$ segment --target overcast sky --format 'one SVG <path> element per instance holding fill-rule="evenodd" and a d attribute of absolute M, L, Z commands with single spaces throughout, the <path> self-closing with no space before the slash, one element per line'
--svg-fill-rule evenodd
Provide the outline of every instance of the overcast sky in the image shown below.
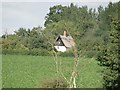
<path fill-rule="evenodd" d="M 5 33 L 6 29 L 9 34 L 14 32 L 16 30 L 21 27 L 25 28 L 29 28 L 31 29 L 32 27 L 39 26 L 43 27 L 45 19 L 44 19 L 46 15 L 49 11 L 49 7 L 51 7 L 55 5 L 62 4 L 60 5 L 66 6 L 71 5 L 69 4 L 73 1 L 65 2 L 58 2 L 54 0 L 53 1 L 55 2 L 50 2 L 46 1 L 46 0 L 41 2 L 37 2 L 37 0 L 35 0 L 31 2 L 22 2 L 22 0 L 17 0 L 21 2 L 8 2 L 8 0 L 4 0 L 4 2 L 3 0 L 1 4 L 0 2 L 0 15 L 2 12 L 2 17 L 0 17 L 0 21 L 1 21 L 3 22 L 0 22 L 0 26 L 1 24 L 2 26 L 0 33 L 0 36 Z M 100 5 L 104 6 L 103 7 L 107 6 L 110 0 L 104 0 L 104 2 L 97 2 L 98 0 L 95 2 L 94 0 L 93 1 L 89 0 L 91 1 L 87 0 L 90 2 L 82 2 L 76 1 L 78 2 L 72 2 L 75 4 L 79 6 L 80 7 L 86 5 L 89 7 L 87 8 L 96 8 Z M 113 2 L 118 0 L 111 0 Z M 11 0 L 9 1 L 13 1 L 15 0 Z M 83 0 L 79 0 L 81 1 Z"/>

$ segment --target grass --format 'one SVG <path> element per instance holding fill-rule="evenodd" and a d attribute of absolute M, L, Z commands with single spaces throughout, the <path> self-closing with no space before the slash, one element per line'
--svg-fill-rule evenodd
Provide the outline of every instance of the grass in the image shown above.
<path fill-rule="evenodd" d="M 53 59 L 53 57 L 47 56 L 33 56 L 15 55 L 2 55 L 2 87 L 7 88 L 27 88 L 40 88 L 42 84 L 44 81 L 54 79 L 56 76 L 56 68 L 55 63 Z M 101 67 L 97 65 L 97 61 L 95 59 L 85 58 L 81 58 L 79 62 L 78 70 L 77 87 L 84 88 L 98 88 L 102 87 L 102 76 L 101 72 L 102 68 Z M 68 79 L 69 79 L 72 71 L 73 59 L 74 58 L 64 57 L 59 57 L 58 60 L 61 61 L 61 70 Z"/>

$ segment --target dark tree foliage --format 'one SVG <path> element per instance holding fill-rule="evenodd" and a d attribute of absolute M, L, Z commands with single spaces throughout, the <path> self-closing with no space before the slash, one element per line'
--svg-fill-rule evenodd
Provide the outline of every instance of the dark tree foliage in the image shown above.
<path fill-rule="evenodd" d="M 111 35 L 109 35 L 110 39 L 110 43 L 108 45 L 104 45 L 101 51 L 100 50 L 101 55 L 100 53 L 97 59 L 97 60 L 101 62 L 99 63 L 103 66 L 107 67 L 105 71 L 104 72 L 103 81 L 104 79 L 104 86 L 108 89 L 110 88 L 115 89 L 120 87 L 119 85 L 120 81 L 120 66 L 119 68 L 120 62 L 120 55 L 119 57 L 120 53 L 120 45 L 119 47 L 120 43 L 120 21 L 116 20 L 117 21 L 113 21 L 114 28 L 111 30 L 109 34 Z"/>
<path fill-rule="evenodd" d="M 108 8 L 105 8 L 107 9 L 103 12 L 106 14 L 107 14 L 109 15 L 105 17 L 107 17 L 112 16 L 110 17 L 111 19 L 106 20 L 106 18 L 104 22 L 107 22 L 105 23 L 107 27 L 108 26 L 109 26 L 108 30 L 109 30 L 108 32 L 109 42 L 108 42 L 101 47 L 100 54 L 98 56 L 97 60 L 100 61 L 100 65 L 103 66 L 107 67 L 106 68 L 104 71 L 103 82 L 104 80 L 103 84 L 106 89 L 110 89 L 119 90 L 120 88 L 120 84 L 119 86 L 120 82 L 120 55 L 119 57 L 120 53 L 120 21 L 118 16 L 119 12 L 116 12 L 116 13 L 110 10 L 118 11 L 120 8 L 119 9 L 120 3 L 120 2 L 118 3 L 114 3 L 116 4 L 109 3 Z M 114 15 L 110 15 L 112 14 L 114 13 Z"/>

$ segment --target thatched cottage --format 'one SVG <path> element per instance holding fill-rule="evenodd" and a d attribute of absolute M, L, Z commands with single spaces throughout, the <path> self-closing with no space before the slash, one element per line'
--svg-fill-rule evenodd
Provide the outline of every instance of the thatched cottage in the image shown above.
<path fill-rule="evenodd" d="M 59 51 L 64 52 L 69 50 L 72 49 L 73 45 L 74 47 L 74 42 L 72 37 L 71 36 L 67 36 L 67 35 L 66 31 L 64 31 L 63 35 L 58 36 L 55 42 L 55 45 L 54 46 L 56 51 Z"/>

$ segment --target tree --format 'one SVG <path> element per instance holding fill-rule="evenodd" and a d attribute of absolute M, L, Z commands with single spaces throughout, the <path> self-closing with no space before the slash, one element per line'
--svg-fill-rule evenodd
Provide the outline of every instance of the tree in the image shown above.
<path fill-rule="evenodd" d="M 97 17 L 95 13 L 96 13 L 95 10 L 93 12 L 91 8 L 91 10 L 88 10 L 87 6 L 85 6 L 79 7 L 75 5 L 72 3 L 71 2 L 70 6 L 62 6 L 60 5 L 54 6 L 50 8 L 50 12 L 47 14 L 46 18 L 45 25 L 47 28 L 52 24 L 54 25 L 52 26 L 57 26 L 54 24 L 58 23 L 62 25 L 58 25 L 61 26 L 61 29 L 62 30 L 65 28 L 62 29 L 62 27 L 66 27 L 65 26 L 65 25 L 59 22 L 63 22 L 64 23 L 63 21 L 72 23 L 72 27 L 75 28 L 75 32 L 74 30 L 69 32 L 72 32 L 70 33 L 75 35 L 72 35 L 76 41 L 77 45 L 76 43 L 79 52 L 83 52 L 86 47 L 86 45 L 84 45 L 85 39 L 87 40 L 87 37 L 86 36 L 90 37 L 89 38 L 89 42 L 93 43 L 88 46 L 92 45 L 90 46 L 93 47 L 92 44 L 93 44 L 95 43 L 90 40 L 94 38 L 93 34 L 94 35 L 93 33 L 95 32 L 95 28 L 97 27 L 96 20 Z M 64 32 L 59 30 L 57 30 L 56 33 L 55 33 L 52 35 L 56 34 L 54 35 L 58 36 L 56 35 L 57 31 L 60 35 L 61 32 Z M 48 31 L 52 31 L 52 30 L 54 27 L 53 27 Z M 69 30 L 69 25 L 68 28 Z M 83 49 L 80 48 L 85 48 Z M 92 50 L 92 48 L 90 49 Z"/>
<path fill-rule="evenodd" d="M 110 31 L 110 35 L 109 38 L 110 36 L 110 41 L 109 45 L 105 46 L 102 51 L 103 52 L 99 55 L 98 60 L 102 63 L 100 64 L 107 67 L 104 73 L 103 79 L 104 81 L 104 86 L 107 88 L 114 88 L 112 89 L 120 88 L 119 84 L 120 82 L 120 69 L 119 67 L 120 63 L 119 58 L 120 60 L 119 53 L 120 55 L 119 47 L 120 41 L 119 43 L 120 37 L 120 32 L 119 34 L 120 30 L 119 32 L 120 28 L 120 21 L 114 21 L 114 29 L 112 29 L 111 33 Z"/>
<path fill-rule="evenodd" d="M 74 38 L 75 37 L 75 33 L 76 31 L 73 23 L 72 22 L 68 22 L 63 20 L 56 23 L 53 23 L 48 25 L 43 33 L 44 37 L 48 40 L 48 44 L 49 43 L 51 47 L 51 51 L 53 51 L 52 53 L 53 53 L 55 64 L 56 62 L 56 72 L 57 76 L 59 74 L 65 79 L 69 86 L 67 87 L 71 88 L 75 88 L 77 87 L 76 84 L 77 71 L 78 61 L 79 61 L 78 56 L 76 45 L 74 42 L 74 40 L 72 46 L 72 51 L 74 55 L 74 62 L 73 69 L 71 75 L 70 80 L 67 80 L 67 79 L 64 75 L 59 68 L 60 66 L 57 55 L 58 55 L 58 53 L 54 51 L 54 43 L 57 36 L 59 36 L 62 31 L 62 34 L 64 30 L 68 32 L 67 33 L 70 37 L 72 34 Z M 71 32 L 73 33 L 70 33 Z"/>
<path fill-rule="evenodd" d="M 111 89 L 109 88 L 113 89 L 118 90 L 120 89 L 120 84 L 119 86 L 120 80 L 120 67 L 119 69 L 120 61 L 120 49 L 119 51 L 120 47 L 120 19 L 119 21 L 118 16 L 116 17 L 113 16 L 112 18 L 112 22 L 111 23 L 109 22 L 111 27 L 110 28 L 108 34 L 109 32 L 109 42 L 108 44 L 104 44 L 102 48 L 101 46 L 101 50 L 99 55 L 97 59 L 99 61 L 100 61 L 101 66 L 105 66 L 107 68 L 104 71 L 103 79 L 104 83 L 103 84 L 106 89 Z M 110 2 L 109 8 L 111 9 L 111 7 L 115 8 L 114 5 L 116 6 L 117 4 L 118 8 L 117 6 L 116 10 L 119 9 L 120 3 L 120 2 L 118 3 L 116 3 L 112 5 Z"/>

